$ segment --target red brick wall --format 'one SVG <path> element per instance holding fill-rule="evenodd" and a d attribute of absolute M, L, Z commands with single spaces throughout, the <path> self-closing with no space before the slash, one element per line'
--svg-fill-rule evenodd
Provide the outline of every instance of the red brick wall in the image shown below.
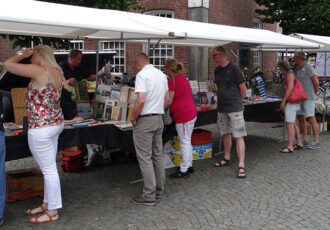
<path fill-rule="evenodd" d="M 15 55 L 18 50 L 20 50 L 20 48 L 12 49 L 12 43 L 8 38 L 4 39 L 1 36 L 0 38 L 0 62 L 4 62 L 6 60 L 10 57 Z"/>
<path fill-rule="evenodd" d="M 138 11 L 142 13 L 150 11 L 159 10 L 168 10 L 174 12 L 174 18 L 181 19 L 188 19 L 188 0 L 166 0 L 168 1 L 160 0 L 139 0 L 139 4 L 146 7 L 146 10 Z M 126 43 L 126 72 L 129 74 L 135 74 L 135 71 L 133 67 L 133 62 L 135 54 L 142 51 L 142 45 L 138 45 L 130 43 Z M 175 46 L 174 51 L 174 58 L 183 63 L 185 69 L 183 74 L 187 76 L 189 67 L 188 64 L 188 47 Z"/>

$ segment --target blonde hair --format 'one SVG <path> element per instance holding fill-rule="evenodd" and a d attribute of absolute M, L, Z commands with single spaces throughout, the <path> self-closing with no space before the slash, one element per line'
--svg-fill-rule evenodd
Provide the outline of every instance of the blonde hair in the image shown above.
<path fill-rule="evenodd" d="M 179 73 L 183 72 L 184 68 L 183 64 L 179 62 L 175 59 L 167 59 L 165 63 L 165 67 L 170 69 L 175 73 Z"/>
<path fill-rule="evenodd" d="M 46 62 L 52 66 L 56 68 L 60 71 L 61 74 L 63 74 L 63 72 L 62 68 L 58 65 L 54 56 L 53 51 L 48 45 L 39 45 L 35 47 L 34 46 L 34 50 L 40 53 L 43 57 Z"/>

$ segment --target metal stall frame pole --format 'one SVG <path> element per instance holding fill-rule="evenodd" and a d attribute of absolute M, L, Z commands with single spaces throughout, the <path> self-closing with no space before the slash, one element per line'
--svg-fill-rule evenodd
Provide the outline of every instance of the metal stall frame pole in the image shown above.
<path fill-rule="evenodd" d="M 98 77 L 98 73 L 99 69 L 98 71 L 99 61 L 99 45 L 100 41 L 98 38 L 96 41 L 96 68 L 95 66 L 96 70 L 96 74 L 95 72 L 96 78 L 96 85 L 97 87 Z"/>
<path fill-rule="evenodd" d="M 327 113 L 326 97 L 326 95 L 327 87 L 324 88 L 323 103 L 325 107 L 323 111 L 322 125 L 323 127 L 322 132 L 320 129 L 321 133 L 325 133 L 325 117 Z M 327 60 L 327 53 L 325 50 L 324 55 L 325 53 L 324 64 L 324 77 L 326 80 L 326 76 L 327 66 L 326 68 Z"/>
<path fill-rule="evenodd" d="M 288 140 L 286 137 L 286 127 L 285 114 L 284 114 L 283 129 L 282 129 L 283 131 L 282 136 L 282 140 L 279 140 L 276 142 L 280 143 L 284 142 Z M 288 49 L 286 49 L 285 53 L 286 59 L 288 55 Z"/>

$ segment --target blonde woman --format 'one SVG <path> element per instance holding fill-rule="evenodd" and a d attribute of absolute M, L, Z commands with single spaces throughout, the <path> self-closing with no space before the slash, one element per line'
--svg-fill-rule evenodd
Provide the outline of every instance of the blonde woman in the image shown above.
<path fill-rule="evenodd" d="M 35 49 L 29 48 L 23 50 L 21 55 L 12 57 L 4 62 L 4 68 L 14 74 L 31 79 L 26 92 L 26 104 L 27 108 L 29 125 L 28 136 L 28 142 L 30 150 L 41 170 L 44 178 L 44 199 L 42 204 L 34 208 L 25 211 L 24 215 L 37 215 L 28 220 L 32 223 L 41 223 L 57 221 L 59 217 L 58 213 L 58 209 L 62 208 L 61 190 L 59 177 L 56 164 L 56 159 L 58 140 L 59 135 L 62 131 L 64 126 L 64 120 L 60 104 L 62 87 L 64 83 L 64 79 L 62 69 L 57 64 L 51 48 L 45 45 L 35 46 Z M 31 64 L 20 64 L 21 59 L 31 57 Z"/>
<path fill-rule="evenodd" d="M 171 174 L 170 177 L 175 178 L 188 178 L 190 173 L 195 172 L 192 166 L 193 160 L 191 138 L 194 129 L 194 125 L 196 121 L 197 117 L 197 110 L 193 100 L 191 87 L 187 79 L 181 73 L 183 70 L 183 64 L 178 62 L 174 59 L 167 59 L 165 65 L 165 73 L 170 77 L 168 81 L 169 92 L 170 96 L 170 110 L 173 120 L 176 124 L 176 128 L 179 138 L 182 156 L 182 162 L 178 171 L 178 172 Z"/>

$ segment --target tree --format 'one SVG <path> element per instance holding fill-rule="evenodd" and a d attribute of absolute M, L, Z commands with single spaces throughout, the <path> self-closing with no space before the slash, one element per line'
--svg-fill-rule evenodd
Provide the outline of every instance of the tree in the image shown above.
<path fill-rule="evenodd" d="M 38 1 L 58 3 L 62 4 L 73 5 L 83 6 L 87 7 L 105 9 L 111 9 L 123 11 L 128 11 L 131 9 L 135 10 L 144 9 L 144 7 L 140 6 L 137 0 L 96 0 L 92 1 L 80 0 L 40 0 Z M 17 35 L 8 35 L 9 39 L 14 42 L 12 48 L 14 48 L 18 46 L 23 47 L 27 47 L 31 46 L 32 40 L 35 45 L 40 44 L 40 43 L 50 45 L 58 49 L 69 49 L 70 43 L 68 39 L 53 38 L 47 37 L 36 37 Z M 0 34 L 1 37 L 5 38 L 8 36 L 4 34 Z"/>
<path fill-rule="evenodd" d="M 255 11 L 262 17 L 261 19 L 263 22 L 270 23 L 280 22 L 284 34 L 296 33 L 300 33 L 330 36 L 330 0 L 254 0 L 261 7 Z"/>

